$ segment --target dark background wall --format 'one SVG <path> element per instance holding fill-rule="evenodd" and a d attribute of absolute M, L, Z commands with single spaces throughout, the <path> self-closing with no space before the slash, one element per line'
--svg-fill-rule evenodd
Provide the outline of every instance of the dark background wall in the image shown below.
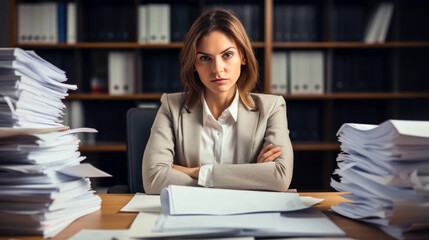
<path fill-rule="evenodd" d="M 2 0 L 0 2 L 0 47 L 7 47 L 8 45 L 8 1 Z"/>

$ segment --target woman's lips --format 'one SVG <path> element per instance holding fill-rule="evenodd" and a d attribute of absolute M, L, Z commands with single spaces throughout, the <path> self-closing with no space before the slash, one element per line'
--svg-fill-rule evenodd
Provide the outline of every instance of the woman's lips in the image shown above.
<path fill-rule="evenodd" d="M 216 83 L 222 83 L 228 80 L 225 78 L 216 78 L 218 79 L 211 80 L 211 82 Z"/>

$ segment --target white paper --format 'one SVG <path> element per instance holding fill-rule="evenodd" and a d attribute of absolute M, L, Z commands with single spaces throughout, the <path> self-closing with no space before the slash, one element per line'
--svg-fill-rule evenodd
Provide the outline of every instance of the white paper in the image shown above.
<path fill-rule="evenodd" d="M 133 197 L 120 211 L 123 212 L 145 212 L 160 213 L 161 211 L 161 205 L 160 196 L 158 195 L 148 195 L 144 193 L 136 193 Z M 300 197 L 301 200 L 304 205 L 309 206 L 309 207 L 317 204 L 323 201 L 325 199 L 313 198 L 315 197 L 310 197 L 304 196 L 306 197 Z"/>
<path fill-rule="evenodd" d="M 60 170 L 58 171 L 60 172 L 67 175 L 78 177 L 109 177 L 113 176 L 109 174 L 96 168 L 95 167 L 88 163 L 84 163 L 78 165 L 67 167 Z"/>
<path fill-rule="evenodd" d="M 304 210 L 280 213 L 259 213 L 232 215 L 204 215 L 182 216 L 160 215 L 155 228 L 158 231 L 168 232 L 171 231 L 186 230 L 190 231 L 195 230 L 228 229 L 240 229 L 240 235 L 250 234 L 254 236 L 264 237 L 269 236 L 345 236 L 345 233 L 339 228 L 328 218 L 318 210 L 314 208 L 304 209 Z"/>
<path fill-rule="evenodd" d="M 168 233 L 153 232 L 152 230 L 154 227 L 156 222 L 159 215 L 158 213 L 146 213 L 140 212 L 135 219 L 132 224 L 129 230 L 129 236 L 133 238 L 161 238 L 188 237 L 192 237 L 225 236 L 237 233 L 237 230 L 209 230 L 205 231 L 200 230 L 190 231 L 168 232 Z"/>
<path fill-rule="evenodd" d="M 62 131 L 66 130 L 69 128 L 66 126 L 58 126 L 60 127 L 44 128 L 5 128 L 1 127 L 0 130 L 0 138 L 9 137 L 19 135 L 27 135 L 45 133 L 51 132 Z"/>
<path fill-rule="evenodd" d="M 82 229 L 77 233 L 70 238 L 68 239 L 71 240 L 86 240 L 90 239 L 93 240 L 104 240 L 123 239 L 129 239 L 128 236 L 128 229 L 124 230 L 125 229 L 115 230 L 108 230 L 88 229 Z"/>
<path fill-rule="evenodd" d="M 309 208 L 302 203 L 298 194 L 294 193 L 269 192 L 257 191 L 234 190 L 226 189 L 206 188 L 183 186 L 170 185 L 162 190 L 161 195 L 162 213 L 173 215 L 190 214 L 211 214 L 215 215 L 234 214 L 262 212 L 293 211 Z"/>
<path fill-rule="evenodd" d="M 144 193 L 136 193 L 133 197 L 120 211 L 123 212 L 141 212 L 160 213 L 161 211 L 161 205 L 160 196 L 158 195 L 148 195 Z"/>

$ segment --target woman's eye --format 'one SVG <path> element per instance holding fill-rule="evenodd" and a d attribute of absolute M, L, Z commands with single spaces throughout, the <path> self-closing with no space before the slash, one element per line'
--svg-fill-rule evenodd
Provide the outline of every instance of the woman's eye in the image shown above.
<path fill-rule="evenodd" d="M 206 56 L 201 56 L 200 59 L 202 61 L 209 61 L 210 59 L 210 57 Z"/>
<path fill-rule="evenodd" d="M 233 55 L 233 53 L 232 52 L 228 52 L 224 54 L 224 58 L 228 59 L 232 57 Z"/>

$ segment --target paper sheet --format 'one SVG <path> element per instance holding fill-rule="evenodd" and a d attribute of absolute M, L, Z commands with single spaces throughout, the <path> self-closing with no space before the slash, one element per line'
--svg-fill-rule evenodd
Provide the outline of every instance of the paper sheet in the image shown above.
<path fill-rule="evenodd" d="M 120 211 L 123 212 L 141 212 L 160 213 L 161 211 L 161 205 L 160 196 L 158 195 L 148 195 L 144 193 L 136 193 L 133 197 Z M 317 204 L 323 201 L 325 199 L 320 199 L 312 197 L 300 197 L 301 200 L 304 205 L 309 207 Z"/>
<path fill-rule="evenodd" d="M 213 230 L 203 231 L 199 230 L 189 231 L 183 231 L 163 233 L 157 232 L 152 231 L 159 215 L 158 213 L 146 213 L 140 212 L 135 219 L 131 226 L 129 230 L 129 236 L 133 238 L 163 238 L 186 237 L 186 236 L 191 237 L 226 236 L 239 232 L 236 230 Z"/>
<path fill-rule="evenodd" d="M 156 213 L 160 213 L 161 211 L 161 205 L 160 196 L 158 195 L 148 195 L 144 193 L 136 193 L 132 199 L 119 211 L 124 212 L 143 212 Z"/>
<path fill-rule="evenodd" d="M 125 239 L 129 239 L 128 234 L 128 229 L 122 230 L 124 229 L 118 230 L 109 230 L 83 229 L 77 233 L 68 240 L 89 240 L 87 239 L 96 240 L 104 240 Z"/>
<path fill-rule="evenodd" d="M 64 131 L 68 129 L 68 127 L 66 126 L 58 126 L 60 127 L 44 128 L 7 128 L 1 127 L 0 130 L 0 138 L 7 137 L 9 137 L 19 135 L 24 135 L 37 134 L 53 132 L 60 131 Z"/>
<path fill-rule="evenodd" d="M 111 177 L 111 175 L 101 170 L 96 168 L 90 164 L 88 163 L 85 163 L 81 164 L 69 167 L 59 170 L 59 172 L 60 172 L 67 175 L 78 177 Z"/>
<path fill-rule="evenodd" d="M 215 215 L 236 214 L 262 212 L 275 212 L 294 211 L 307 208 L 309 207 L 304 205 L 300 199 L 299 194 L 295 193 L 270 192 L 262 191 L 231 190 L 227 189 L 207 188 L 171 185 L 161 191 L 162 213 L 173 215 L 194 214 L 210 214 Z"/>

